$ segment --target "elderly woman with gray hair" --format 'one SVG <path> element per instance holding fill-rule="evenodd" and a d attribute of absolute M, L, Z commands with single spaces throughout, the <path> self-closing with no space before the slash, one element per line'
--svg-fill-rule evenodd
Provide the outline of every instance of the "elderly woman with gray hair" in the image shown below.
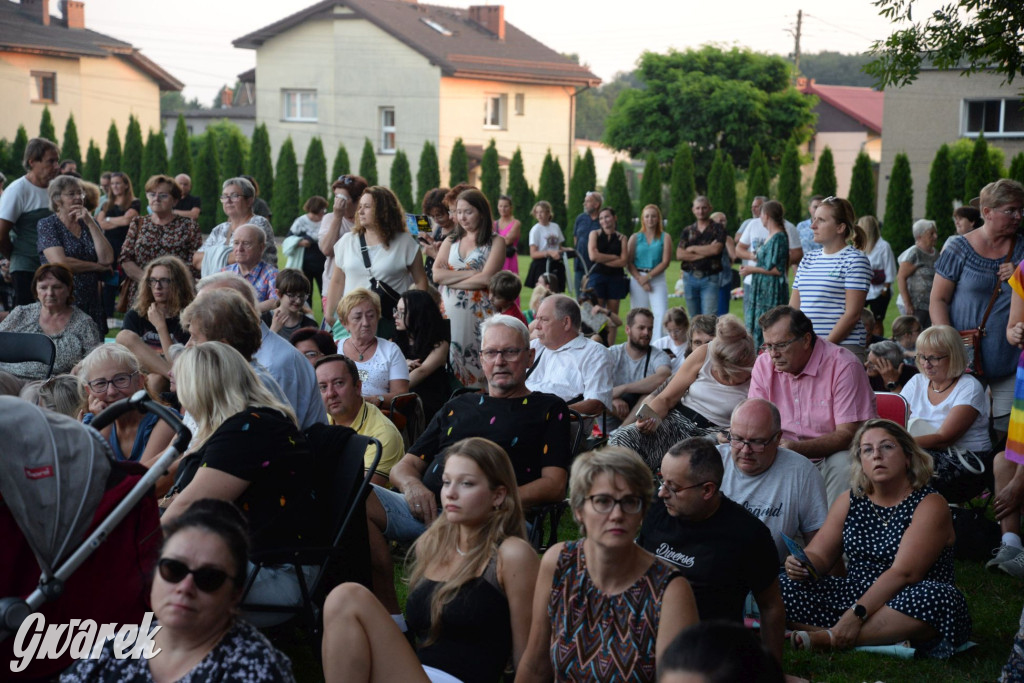
<path fill-rule="evenodd" d="M 232 254 L 231 236 L 236 228 L 246 224 L 252 225 L 262 229 L 266 236 L 266 244 L 261 260 L 276 266 L 277 262 L 277 249 L 271 224 L 267 219 L 253 213 L 253 206 L 256 196 L 256 190 L 250 181 L 242 177 L 235 177 L 224 181 L 220 198 L 228 220 L 214 227 L 202 246 L 193 256 L 192 264 L 195 269 L 201 271 L 203 277 L 222 270 L 227 265 L 234 262 Z"/>
<path fill-rule="evenodd" d="M 930 326 L 929 302 L 933 279 L 935 274 L 935 264 L 939 256 L 939 252 L 936 247 L 938 237 L 936 224 L 934 220 L 920 219 L 915 222 L 912 228 L 915 244 L 900 255 L 897 281 L 905 315 L 913 315 L 921 324 L 922 330 Z"/>
<path fill-rule="evenodd" d="M 106 319 L 99 293 L 100 275 L 110 274 L 114 256 L 113 249 L 97 220 L 90 214 L 85 205 L 85 193 L 80 181 L 73 176 L 61 175 L 50 181 L 47 190 L 51 208 L 55 213 L 39 221 L 37 225 L 37 246 L 41 264 L 52 263 L 66 265 L 73 272 L 77 307 L 91 317 L 102 333 L 106 330 Z"/>
<path fill-rule="evenodd" d="M 903 362 L 904 354 L 903 349 L 897 342 L 890 340 L 885 340 L 869 345 L 865 366 L 872 389 L 879 392 L 883 391 L 899 393 L 911 378 L 918 373 L 917 368 Z"/>

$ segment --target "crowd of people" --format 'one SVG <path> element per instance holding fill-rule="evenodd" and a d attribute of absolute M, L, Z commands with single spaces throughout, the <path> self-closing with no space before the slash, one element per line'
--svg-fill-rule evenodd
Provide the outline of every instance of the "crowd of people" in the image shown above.
<path fill-rule="evenodd" d="M 109 677 L 198 678 L 225 666 L 238 678 L 291 679 L 290 664 L 256 629 L 277 622 L 245 604 L 294 606 L 317 566 L 255 568 L 249 553 L 320 546 L 329 532 L 317 515 L 317 462 L 357 433 L 378 439 L 383 453 L 363 455 L 373 486 L 364 503 L 366 543 L 347 551 L 367 558 L 368 579 L 334 586 L 324 607 L 323 669 L 327 680 L 493 681 L 512 670 L 516 680 L 653 680 L 677 670 L 711 675 L 706 651 L 743 653 L 746 680 L 779 680 L 787 628 L 797 649 L 828 650 L 908 641 L 926 656 L 949 657 L 971 637 L 971 617 L 953 574 L 954 531 L 949 507 L 991 488 L 1002 535 L 989 568 L 1024 578 L 1024 418 L 1011 408 L 1024 394 L 1024 240 L 1019 240 L 1024 187 L 1007 179 L 989 184 L 940 250 L 932 221 L 917 221 L 913 246 L 897 257 L 872 216 L 856 217 L 847 199 L 812 196 L 809 219 L 794 226 L 778 201 L 758 196 L 735 236 L 705 196 L 693 199 L 694 223 L 671 237 L 658 205 L 644 206 L 637 227 L 622 225 L 596 189 L 587 193 L 568 245 L 547 201 L 532 207 L 536 223 L 525 234 L 506 195 L 492 208 L 482 191 L 467 185 L 429 190 L 418 208 L 433 226 L 414 233 L 394 192 L 347 173 L 332 183 L 333 198 L 310 198 L 283 246 L 284 269 L 253 178 L 228 178 L 220 197 L 227 219 L 204 240 L 195 221 L 202 210 L 187 176 L 148 178 L 144 213 L 125 174 L 111 173 L 95 199 L 77 175 L 60 173 L 56 146 L 36 138 L 25 147 L 26 174 L 0 195 L 0 242 L 16 304 L 0 325 L 0 331 L 45 333 L 58 352 L 50 378 L 43 363 L 3 363 L 0 387 L 87 425 L 109 405 L 140 390 L 177 409 L 194 436 L 190 448 L 157 483 L 165 535 L 150 594 L 167 656 L 127 663 L 105 652 L 66 673 L 67 681 Z M 154 417 L 127 413 L 101 433 L 114 459 L 152 465 L 174 434 Z M 580 527 L 579 539 L 552 544 L 539 559 L 528 538 L 562 504 Z M 909 407 L 909 422 L 880 419 L 875 392 L 900 393 Z M 395 591 L 394 543 L 410 546 L 405 613 Z M 685 305 L 670 306 L 665 272 L 676 254 Z M 743 318 L 727 313 L 734 274 L 742 281 Z M 115 339 L 103 340 L 118 304 L 125 313 Z M 901 311 L 886 339 L 883 321 L 893 298 Z M 520 279 L 519 241 L 527 244 L 532 264 Z M 758 620 L 759 643 L 743 631 L 744 617 Z M 318 290 L 324 319 L 316 321 L 311 304 Z"/>

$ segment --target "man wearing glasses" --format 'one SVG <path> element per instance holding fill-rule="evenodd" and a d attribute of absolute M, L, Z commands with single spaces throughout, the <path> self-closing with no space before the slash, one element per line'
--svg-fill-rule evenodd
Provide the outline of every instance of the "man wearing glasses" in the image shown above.
<path fill-rule="evenodd" d="M 657 498 L 651 506 L 643 523 L 637 544 L 676 567 L 689 581 L 694 592 L 701 621 L 722 620 L 742 623 L 746 596 L 752 592 L 761 613 L 761 635 L 764 646 L 781 662 L 785 625 L 785 612 L 778 579 L 779 559 L 771 533 L 765 525 L 722 492 L 723 470 L 722 456 L 710 439 L 688 438 L 672 446 L 662 459 Z"/>
<path fill-rule="evenodd" d="M 727 442 L 718 446 L 724 465 L 722 492 L 763 522 L 772 532 L 780 563 L 790 554 L 783 539 L 783 534 L 795 539 L 801 535 L 805 546 L 823 525 L 828 512 L 824 480 L 812 463 L 799 454 L 779 445 L 782 436 L 781 419 L 778 409 L 766 400 L 753 398 L 740 402 L 733 411 L 729 430 L 723 434 Z"/>
<path fill-rule="evenodd" d="M 877 416 L 875 397 L 863 366 L 852 352 L 815 335 L 811 321 L 800 310 L 787 306 L 778 306 L 763 314 L 758 322 L 763 331 L 765 342 L 752 372 L 748 397 L 765 399 L 777 406 L 781 416 L 782 435 L 778 445 L 796 452 L 815 463 L 825 479 L 828 505 L 851 486 L 847 455 L 853 436 L 863 421 Z"/>

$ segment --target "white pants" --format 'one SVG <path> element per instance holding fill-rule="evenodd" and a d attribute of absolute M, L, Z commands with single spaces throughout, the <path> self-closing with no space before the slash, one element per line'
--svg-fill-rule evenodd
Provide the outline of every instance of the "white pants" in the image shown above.
<path fill-rule="evenodd" d="M 650 280 L 652 291 L 648 292 L 632 278 L 630 278 L 630 308 L 645 307 L 651 309 L 654 315 L 654 328 L 652 339 L 657 339 L 664 335 L 663 329 L 663 319 L 667 309 L 668 299 L 665 275 L 664 271 Z"/>

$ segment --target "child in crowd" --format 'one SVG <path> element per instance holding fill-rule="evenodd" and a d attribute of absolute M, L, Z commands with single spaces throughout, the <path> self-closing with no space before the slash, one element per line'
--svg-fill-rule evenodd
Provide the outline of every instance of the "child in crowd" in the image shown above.
<path fill-rule="evenodd" d="M 269 326 L 271 330 L 285 339 L 290 340 L 292 334 L 300 328 L 319 326 L 313 318 L 306 314 L 305 303 L 311 288 L 310 282 L 301 270 L 293 269 L 284 269 L 278 273 L 276 281 L 276 291 L 279 303 L 277 308 L 271 311 L 267 311 L 262 314 L 262 320 Z"/>
<path fill-rule="evenodd" d="M 496 314 L 504 314 L 517 318 L 527 325 L 527 321 L 517 301 L 522 288 L 522 284 L 517 275 L 506 269 L 493 274 L 489 282 L 490 299 L 495 309 Z"/>
<path fill-rule="evenodd" d="M 530 255 L 533 260 L 529 269 L 525 283 L 525 287 L 534 287 L 542 274 L 550 273 L 556 276 L 560 287 L 550 290 L 555 293 L 563 293 L 566 280 L 566 270 L 562 253 L 568 250 L 563 244 L 565 240 L 561 227 L 552 221 L 552 208 L 549 202 L 542 200 L 534 205 L 533 214 L 538 222 L 531 229 L 529 235 L 529 245 Z"/>
<path fill-rule="evenodd" d="M 862 312 L 862 322 L 867 332 L 867 340 L 865 344 L 865 348 L 876 342 L 885 340 L 884 333 L 884 321 L 880 321 L 876 319 L 873 313 L 869 308 L 865 308 Z"/>
<path fill-rule="evenodd" d="M 678 306 L 667 309 L 662 322 L 667 334 L 651 342 L 652 346 L 665 350 L 672 356 L 672 369 L 673 373 L 679 369 L 686 355 L 689 346 L 687 338 L 690 326 L 689 318 L 684 307 Z"/>
<path fill-rule="evenodd" d="M 914 356 L 916 352 L 916 341 L 922 330 L 921 324 L 915 316 L 905 315 L 901 315 L 894 320 L 892 326 L 892 339 L 898 343 L 903 350 L 905 362 L 912 365 L 914 364 Z"/>
<path fill-rule="evenodd" d="M 709 342 L 715 338 L 716 334 L 718 316 L 709 314 L 700 314 L 691 319 L 690 323 L 690 327 L 687 333 L 687 348 L 683 356 L 687 356 L 697 348 Z"/>
<path fill-rule="evenodd" d="M 557 277 L 549 273 L 545 273 L 539 277 L 530 297 L 529 307 L 525 314 L 527 320 L 531 330 L 533 329 L 533 322 L 540 304 L 546 297 L 554 293 L 552 287 L 558 283 Z"/>

